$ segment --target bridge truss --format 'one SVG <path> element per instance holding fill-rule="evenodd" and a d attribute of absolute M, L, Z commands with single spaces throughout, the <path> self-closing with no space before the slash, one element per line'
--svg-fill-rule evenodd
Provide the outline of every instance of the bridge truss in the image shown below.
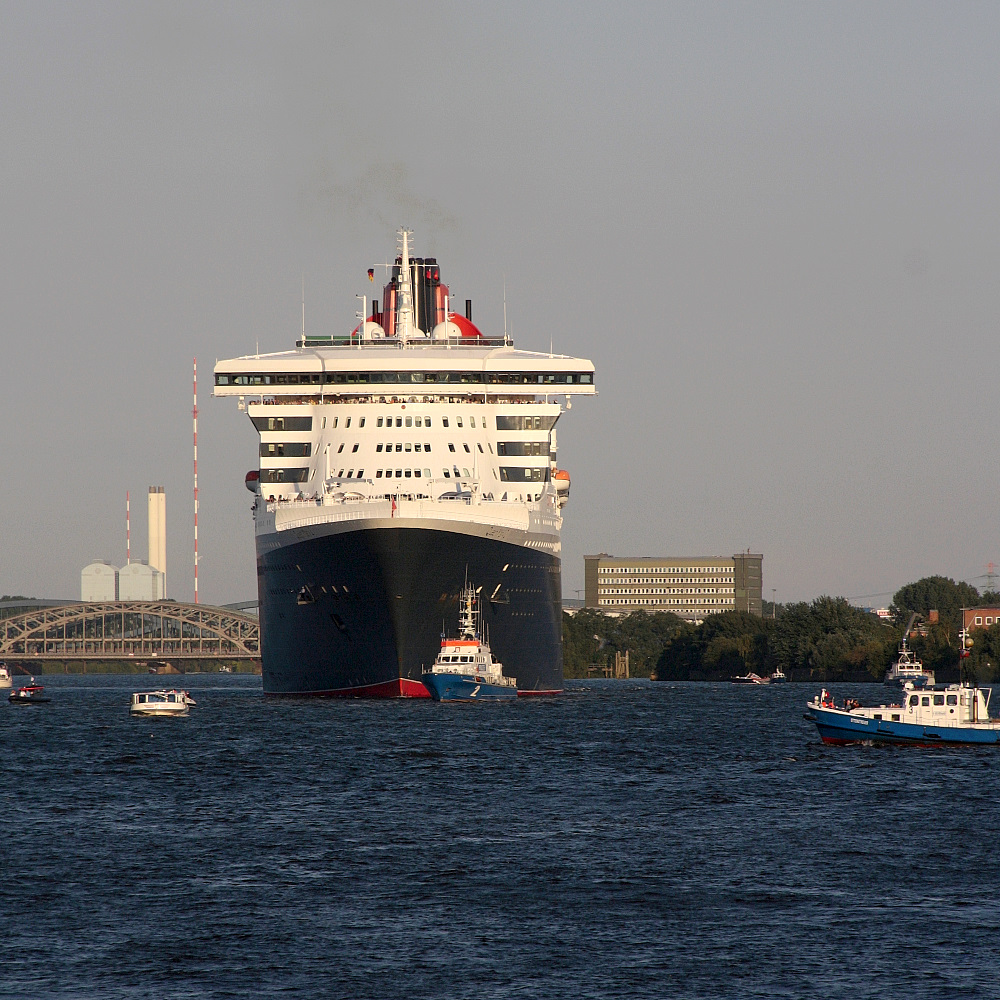
<path fill-rule="evenodd" d="M 256 618 L 237 612 L 210 606 L 167 602 L 137 602 L 82 603 L 51 607 L 36 607 L 24 613 L 0 619 L 0 660 L 28 663 L 40 661 L 162 659 L 259 659 L 259 623 Z"/>

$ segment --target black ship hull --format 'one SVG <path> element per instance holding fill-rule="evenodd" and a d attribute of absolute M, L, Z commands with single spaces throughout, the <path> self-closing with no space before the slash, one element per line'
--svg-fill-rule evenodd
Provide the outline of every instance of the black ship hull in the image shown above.
<path fill-rule="evenodd" d="M 259 548 L 258 575 L 263 683 L 265 694 L 364 697 L 428 697 L 420 678 L 439 652 L 442 631 L 456 628 L 459 594 L 467 578 L 480 590 L 484 625 L 506 676 L 516 676 L 519 694 L 557 693 L 563 689 L 561 630 L 561 570 L 559 557 L 495 539 L 435 529 L 382 527 L 317 536 L 273 549 Z"/>

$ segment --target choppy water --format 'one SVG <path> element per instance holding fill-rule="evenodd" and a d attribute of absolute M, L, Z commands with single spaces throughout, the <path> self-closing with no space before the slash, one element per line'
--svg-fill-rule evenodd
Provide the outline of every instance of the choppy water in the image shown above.
<path fill-rule="evenodd" d="M 986 997 L 1000 994 L 1000 886 L 997 875 L 1000 750 L 825 748 L 801 712 L 812 689 L 605 681 L 572 683 L 564 697 L 494 706 L 444 706 L 426 702 L 264 701 L 259 679 L 235 675 L 183 678 L 199 703 L 187 719 L 139 720 L 128 717 L 129 691 L 163 682 L 147 677 L 49 677 L 50 706 L 0 706 L 0 861 L 0 995 L 22 997 L 337 997 L 354 998 L 607 997 Z M 836 692 L 882 697 L 882 688 L 855 685 Z"/>

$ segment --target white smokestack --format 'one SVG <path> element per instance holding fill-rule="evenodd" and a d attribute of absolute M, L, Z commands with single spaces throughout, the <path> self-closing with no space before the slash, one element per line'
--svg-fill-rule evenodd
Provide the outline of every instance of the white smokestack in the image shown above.
<path fill-rule="evenodd" d="M 160 587 L 160 596 L 166 598 L 166 531 L 165 498 L 164 486 L 155 487 L 151 486 L 148 493 L 148 559 L 149 565 L 161 574 Z"/>

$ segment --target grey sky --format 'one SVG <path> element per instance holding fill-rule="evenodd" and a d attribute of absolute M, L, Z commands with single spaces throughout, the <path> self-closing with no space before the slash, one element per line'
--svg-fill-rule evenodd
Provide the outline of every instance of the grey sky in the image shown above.
<path fill-rule="evenodd" d="M 4 415 L 0 591 L 76 598 L 81 568 L 95 557 L 124 563 L 124 494 L 133 491 L 133 557 L 145 558 L 145 487 L 166 486 L 170 596 L 192 598 L 191 358 L 200 359 L 201 599 L 221 603 L 256 596 L 251 523 L 243 476 L 255 463 L 256 437 L 245 415 L 209 394 L 215 358 L 291 347 L 299 329 L 302 277 L 310 330 L 343 330 L 354 323 L 355 293 L 371 293 L 365 269 L 393 253 L 396 226 L 413 227 L 416 252 L 437 255 L 455 298 L 471 297 L 484 330 L 501 330 L 503 282 L 517 346 L 579 354 L 594 359 L 600 396 L 578 402 L 560 424 L 560 462 L 574 477 L 564 530 L 564 594 L 583 586 L 583 553 L 728 554 L 742 547 L 764 552 L 765 590 L 783 600 L 885 593 L 933 571 L 974 581 L 1000 553 L 996 424 L 1000 126 L 999 6 L 992 4 L 220 4 L 31 4 L 2 4 L 0 387 Z"/>

